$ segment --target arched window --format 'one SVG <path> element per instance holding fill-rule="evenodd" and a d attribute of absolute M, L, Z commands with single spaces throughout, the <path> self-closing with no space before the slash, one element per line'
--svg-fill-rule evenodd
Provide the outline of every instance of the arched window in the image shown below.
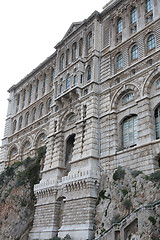
<path fill-rule="evenodd" d="M 66 89 L 70 88 L 71 81 L 69 73 L 67 76 L 66 83 Z"/>
<path fill-rule="evenodd" d="M 72 46 L 72 60 L 73 62 L 76 58 L 77 45 L 76 41 Z"/>
<path fill-rule="evenodd" d="M 124 148 L 126 147 L 130 147 L 136 145 L 137 137 L 137 116 L 134 115 L 126 118 L 125 119 L 122 124 L 122 144 Z"/>
<path fill-rule="evenodd" d="M 48 113 L 51 109 L 51 106 L 52 100 L 50 97 L 47 102 L 47 111 Z"/>
<path fill-rule="evenodd" d="M 70 136 L 69 137 L 66 142 L 66 148 L 65 159 L 65 163 L 66 171 L 69 172 L 71 167 L 70 165 L 71 159 L 72 161 L 73 150 L 75 138 L 75 134 L 73 134 Z"/>
<path fill-rule="evenodd" d="M 146 0 L 146 11 L 147 13 L 152 10 L 152 0 Z"/>
<path fill-rule="evenodd" d="M 132 61 L 138 58 L 138 46 L 136 45 L 134 45 L 131 50 L 131 59 Z"/>
<path fill-rule="evenodd" d="M 29 112 L 27 112 L 25 116 L 25 125 L 28 125 L 29 121 Z"/>
<path fill-rule="evenodd" d="M 137 20 L 136 12 L 136 8 L 134 6 L 131 11 L 131 24 L 135 23 Z"/>
<path fill-rule="evenodd" d="M 35 121 L 36 117 L 36 109 L 35 107 L 32 111 L 32 121 Z"/>
<path fill-rule="evenodd" d="M 122 32 L 122 19 L 120 17 L 117 22 L 117 32 L 118 34 Z"/>
<path fill-rule="evenodd" d="M 91 66 L 88 66 L 87 73 L 87 80 L 90 80 L 91 78 Z"/>
<path fill-rule="evenodd" d="M 160 137 L 160 105 L 156 108 L 155 113 L 155 125 L 156 135 L 156 139 L 159 139 Z"/>
<path fill-rule="evenodd" d="M 79 56 L 82 56 L 83 44 L 83 39 L 80 39 L 79 44 Z"/>
<path fill-rule="evenodd" d="M 88 48 L 91 48 L 93 43 L 92 34 L 92 33 L 91 31 L 88 35 Z"/>
<path fill-rule="evenodd" d="M 44 105 L 42 102 L 40 105 L 40 118 L 43 114 L 43 111 Z"/>
<path fill-rule="evenodd" d="M 147 49 L 148 51 L 152 50 L 155 46 L 155 38 L 153 34 L 152 34 L 148 37 L 147 42 Z"/>
<path fill-rule="evenodd" d="M 119 54 L 117 58 L 117 69 L 121 69 L 119 68 L 123 67 L 123 58 L 122 54 Z"/>
<path fill-rule="evenodd" d="M 10 152 L 9 155 L 9 160 L 12 160 L 18 152 L 16 147 L 13 147 Z"/>
<path fill-rule="evenodd" d="M 69 49 L 67 49 L 66 52 L 66 67 L 69 63 Z"/>
<path fill-rule="evenodd" d="M 64 54 L 62 54 L 60 58 L 60 69 L 61 71 L 64 67 Z"/>
<path fill-rule="evenodd" d="M 125 104 L 131 101 L 131 99 L 132 101 L 134 97 L 134 93 L 132 92 L 128 93 L 122 98 L 122 103 Z"/>
<path fill-rule="evenodd" d="M 23 118 L 24 117 L 20 116 L 18 126 L 19 131 L 22 127 L 23 119 Z"/>

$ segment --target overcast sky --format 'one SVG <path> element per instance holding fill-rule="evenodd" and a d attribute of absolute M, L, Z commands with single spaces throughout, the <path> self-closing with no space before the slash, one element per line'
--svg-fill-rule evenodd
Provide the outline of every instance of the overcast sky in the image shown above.
<path fill-rule="evenodd" d="M 0 75 L 1 79 L 0 96 L 0 102 L 1 106 L 0 115 L 0 139 L 2 139 L 3 135 L 8 103 L 7 99 L 10 95 L 6 92 L 12 85 L 18 82 L 55 51 L 54 46 L 62 39 L 72 22 L 82 21 L 86 18 L 88 18 L 91 13 L 96 10 L 100 12 L 103 10 L 103 7 L 109 0 L 82 0 L 78 1 L 72 0 L 58 0 L 60 1 L 52 0 L 0 0 L 0 32 Z"/>

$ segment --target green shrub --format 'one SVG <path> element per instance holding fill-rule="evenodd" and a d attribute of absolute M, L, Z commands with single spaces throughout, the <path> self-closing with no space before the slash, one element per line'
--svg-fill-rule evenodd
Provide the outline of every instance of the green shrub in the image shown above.
<path fill-rule="evenodd" d="M 27 167 L 35 160 L 32 158 L 28 157 L 23 161 L 23 165 L 26 167 Z"/>
<path fill-rule="evenodd" d="M 124 196 L 128 194 L 128 190 L 125 188 L 120 190 L 122 191 L 120 192 L 122 192 Z"/>
<path fill-rule="evenodd" d="M 127 199 L 123 201 L 123 205 L 127 210 L 131 210 L 130 209 L 132 205 L 132 203 L 130 199 Z"/>
<path fill-rule="evenodd" d="M 138 175 L 144 173 L 141 171 L 137 170 L 133 170 L 131 173 L 132 177 L 134 177 L 134 178 L 138 176 Z"/>
<path fill-rule="evenodd" d="M 113 175 L 113 179 L 116 181 L 122 179 L 124 179 L 125 174 L 125 170 L 120 166 L 119 165 L 116 171 L 115 171 Z"/>
<path fill-rule="evenodd" d="M 160 182 L 160 170 L 157 171 L 149 175 L 148 178 L 150 181 L 156 182 Z"/>
<path fill-rule="evenodd" d="M 148 220 L 154 225 L 156 224 L 156 221 L 154 217 L 150 216 L 149 216 Z"/>
<path fill-rule="evenodd" d="M 102 228 L 100 234 L 101 235 L 103 235 L 105 233 L 106 229 L 104 228 Z"/>
<path fill-rule="evenodd" d="M 71 238 L 69 234 L 68 234 L 62 239 L 65 240 L 71 240 Z"/>

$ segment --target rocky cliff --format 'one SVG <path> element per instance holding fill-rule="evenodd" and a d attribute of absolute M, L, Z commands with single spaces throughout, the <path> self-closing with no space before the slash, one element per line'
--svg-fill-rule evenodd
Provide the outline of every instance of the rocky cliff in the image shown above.
<path fill-rule="evenodd" d="M 95 221 L 96 219 L 96 228 L 95 230 L 97 239 L 102 239 L 113 240 L 113 239 L 120 240 L 122 239 L 127 240 L 135 239 L 134 240 L 142 239 L 141 240 L 160 240 L 160 188 L 159 190 L 160 182 L 160 171 L 155 172 L 149 176 L 144 175 L 141 171 L 133 171 L 129 169 L 123 169 L 122 167 L 118 167 L 118 168 L 115 172 L 105 173 L 103 174 L 100 188 L 99 197 L 97 203 Z"/>
<path fill-rule="evenodd" d="M 40 170 L 40 164 L 44 157 L 45 153 L 45 148 L 40 148 L 38 151 L 37 157 L 33 158 L 28 158 L 22 162 L 15 162 L 11 167 L 7 167 L 5 171 L 1 173 L 0 178 L 0 240 L 28 240 L 28 233 L 32 226 L 34 215 L 34 209 L 35 199 L 33 191 L 34 184 L 39 183 L 40 174 L 39 176 Z"/>

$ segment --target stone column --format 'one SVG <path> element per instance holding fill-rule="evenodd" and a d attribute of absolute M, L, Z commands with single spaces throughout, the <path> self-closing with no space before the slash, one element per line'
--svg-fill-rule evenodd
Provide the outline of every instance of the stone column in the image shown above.
<path fill-rule="evenodd" d="M 44 181 L 40 184 L 35 185 L 34 191 L 37 199 L 37 203 L 35 206 L 35 212 L 33 226 L 29 234 L 29 240 L 36 239 L 40 239 L 38 240 L 45 239 L 49 239 L 57 235 L 58 229 L 58 221 L 60 209 L 60 201 L 56 201 L 57 188 L 54 184 L 54 180 L 50 181 L 48 179 L 45 183 Z"/>
<path fill-rule="evenodd" d="M 65 197 L 65 201 L 62 220 L 62 225 L 59 231 L 58 236 L 62 238 L 69 234 L 73 240 L 81 240 L 92 239 L 94 235 L 94 219 L 96 203 L 98 191 L 99 181 L 99 173 L 91 171 L 86 169 L 85 171 L 81 171 L 70 173 L 67 177 L 63 177 L 62 180 L 63 196 Z"/>

